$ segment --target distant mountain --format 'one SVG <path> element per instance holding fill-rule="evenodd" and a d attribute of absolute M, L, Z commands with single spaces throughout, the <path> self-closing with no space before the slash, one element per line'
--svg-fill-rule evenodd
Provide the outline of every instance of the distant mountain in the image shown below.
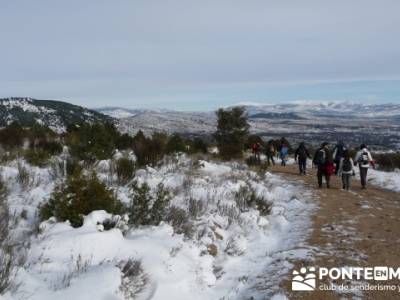
<path fill-rule="evenodd" d="M 237 105 L 245 108 L 249 117 L 250 131 L 260 135 L 267 139 L 285 136 L 295 143 L 305 141 L 316 146 L 322 141 L 328 141 L 334 144 L 339 138 L 355 146 L 363 142 L 385 149 L 398 149 L 400 145 L 400 104 L 366 104 L 343 102 L 333 102 L 329 103 L 300 103 L 278 104 L 241 104 Z M 134 134 L 140 129 L 147 134 L 154 132 L 180 133 L 187 136 L 210 136 L 216 129 L 217 120 L 214 112 L 193 112 L 162 110 L 129 110 L 122 108 L 110 108 L 101 111 L 115 117 L 120 117 L 117 121 L 118 128 L 123 132 Z"/>
<path fill-rule="evenodd" d="M 254 104 L 240 103 L 236 106 L 241 106 L 245 108 L 249 115 L 252 116 L 259 114 L 282 114 L 293 113 L 300 117 L 319 116 L 329 117 L 346 116 L 366 116 L 377 117 L 400 116 L 400 104 L 369 104 L 350 102 L 329 102 L 325 103 L 311 102 L 297 102 L 299 103 L 277 104 Z"/>
<path fill-rule="evenodd" d="M 94 108 L 96 111 L 109 116 L 116 119 L 120 119 L 124 118 L 133 117 L 141 114 L 148 113 L 162 113 L 173 112 L 173 111 L 162 109 L 135 109 L 119 107 L 113 107 L 109 106 L 111 107 L 106 107 Z"/>
<path fill-rule="evenodd" d="M 18 121 L 23 126 L 30 126 L 35 123 L 44 124 L 57 131 L 63 131 L 68 124 L 75 123 L 89 122 L 90 123 L 97 122 L 112 121 L 112 118 L 96 111 L 92 110 L 68 103 L 60 101 L 48 100 L 40 100 L 29 98 L 4 98 L 0 100 L 0 127 L 3 127 L 14 121 Z"/>

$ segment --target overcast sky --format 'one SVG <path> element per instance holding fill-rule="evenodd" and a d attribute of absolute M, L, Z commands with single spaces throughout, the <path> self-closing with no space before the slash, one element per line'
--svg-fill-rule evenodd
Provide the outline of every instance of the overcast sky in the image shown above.
<path fill-rule="evenodd" d="M 27 96 L 42 99 L 59 99 L 86 106 L 158 107 L 180 109 L 210 109 L 243 101 L 264 102 L 285 102 L 297 100 L 312 100 L 317 101 L 346 100 L 372 102 L 400 102 L 400 0 L 394 0 L 277 1 L 193 0 L 172 1 L 132 0 L 19 0 L 7 1 L 0 1 L 0 97 Z"/>

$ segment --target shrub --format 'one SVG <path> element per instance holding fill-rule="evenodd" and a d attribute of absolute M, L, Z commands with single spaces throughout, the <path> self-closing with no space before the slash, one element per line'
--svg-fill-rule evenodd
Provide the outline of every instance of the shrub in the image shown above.
<path fill-rule="evenodd" d="M 195 138 L 191 143 L 190 152 L 195 153 L 207 153 L 208 147 L 208 145 L 206 141 L 200 138 Z"/>
<path fill-rule="evenodd" d="M 174 228 L 174 232 L 178 234 L 184 234 L 185 237 L 190 238 L 192 237 L 194 233 L 194 229 L 193 224 L 189 219 L 189 217 L 185 210 L 181 208 L 175 206 L 171 206 L 168 210 L 166 214 L 166 218 L 165 220 Z"/>
<path fill-rule="evenodd" d="M 150 163 L 153 164 L 157 162 L 163 158 L 166 150 L 166 146 L 167 144 L 168 138 L 167 134 L 155 132 L 149 141 L 149 149 Z"/>
<path fill-rule="evenodd" d="M 26 189 L 29 185 L 31 182 L 31 175 L 27 168 L 19 161 L 18 160 L 17 166 L 18 172 L 17 177 L 17 181 L 21 186 L 24 189 Z"/>
<path fill-rule="evenodd" d="M 83 259 L 83 257 L 79 254 L 75 261 L 73 255 L 71 258 L 73 264 L 73 268 L 67 273 L 63 276 L 60 282 L 53 287 L 55 291 L 59 290 L 64 289 L 70 286 L 73 279 L 87 272 L 92 266 L 92 259 Z"/>
<path fill-rule="evenodd" d="M 249 126 L 245 112 L 244 108 L 236 107 L 229 110 L 220 109 L 216 112 L 218 120 L 217 125 L 217 130 L 214 135 L 216 140 L 220 156 L 224 159 L 228 160 L 234 158 L 238 158 L 242 157 L 245 142 L 248 134 Z"/>
<path fill-rule="evenodd" d="M 78 159 L 72 157 L 72 158 L 67 159 L 66 166 L 66 172 L 68 176 L 70 176 L 76 173 L 78 173 L 82 172 L 83 168 Z"/>
<path fill-rule="evenodd" d="M 188 211 L 190 216 L 195 219 L 202 215 L 206 209 L 206 208 L 203 201 L 194 199 L 195 198 L 189 198 L 188 205 Z"/>
<path fill-rule="evenodd" d="M 152 165 L 154 164 L 164 156 L 166 144 L 167 144 L 167 135 L 160 133 L 154 133 L 151 138 L 145 137 L 142 131 L 138 131 L 134 138 L 134 151 L 137 158 L 137 162 L 139 166 Z"/>
<path fill-rule="evenodd" d="M 248 186 L 241 186 L 238 192 L 236 192 L 234 197 L 236 204 L 239 209 L 240 213 L 241 212 L 247 211 L 250 207 L 252 207 L 258 210 L 260 214 L 264 216 L 269 214 L 271 210 L 271 204 L 262 197 L 261 196 L 257 196 L 254 190 Z"/>
<path fill-rule="evenodd" d="M 0 130 L 0 139 L 1 143 L 4 148 L 10 150 L 8 149 L 18 148 L 22 146 L 24 141 L 25 136 L 25 132 L 24 130 L 18 122 L 13 122 L 3 129 Z"/>
<path fill-rule="evenodd" d="M 400 154 L 399 152 L 397 153 L 392 153 L 374 154 L 373 156 L 380 170 L 381 169 L 387 171 L 392 171 L 396 169 L 400 169 Z"/>
<path fill-rule="evenodd" d="M 17 272 L 15 260 L 12 253 L 12 249 L 5 245 L 0 245 L 0 295 L 4 294 L 8 291 L 13 288 L 14 284 L 14 280 Z"/>
<path fill-rule="evenodd" d="M 75 156 L 80 160 L 90 161 L 107 159 L 111 157 L 115 149 L 115 144 L 120 135 L 114 125 L 109 123 L 103 124 L 97 123 L 95 124 L 82 124 L 82 125 L 73 127 L 69 126 L 66 140 L 69 147 L 71 155 Z"/>
<path fill-rule="evenodd" d="M 41 149 L 33 150 L 34 149 L 30 149 L 25 151 L 25 156 L 24 154 L 25 159 L 29 164 L 40 167 L 43 167 L 47 165 L 50 158 L 50 157 L 49 153 Z"/>
<path fill-rule="evenodd" d="M 6 239 L 8 235 L 9 214 L 9 212 L 7 200 L 7 189 L 5 184 L 1 177 L 0 178 L 0 244 L 1 246 Z"/>
<path fill-rule="evenodd" d="M 128 149 L 133 149 L 134 143 L 134 138 L 131 136 L 125 133 L 126 134 L 123 134 L 119 137 L 118 137 L 116 141 L 116 145 L 117 149 L 121 150 Z"/>
<path fill-rule="evenodd" d="M 0 176 L 0 296 L 12 288 L 16 273 L 16 266 L 15 259 L 13 255 L 13 248 L 8 244 L 9 228 L 10 217 L 9 210 L 7 202 L 7 190 L 3 181 Z"/>
<path fill-rule="evenodd" d="M 59 221 L 64 221 L 69 220 L 73 227 L 78 227 L 82 225 L 83 221 L 83 216 L 88 214 L 96 210 L 104 210 L 113 214 L 119 214 L 123 212 L 123 205 L 103 183 L 101 183 L 94 172 L 91 175 L 84 177 L 81 172 L 77 171 L 73 175 L 68 177 L 67 182 L 63 183 L 56 187 L 49 201 L 40 208 L 40 216 L 41 220 L 45 220 L 53 216 Z"/>
<path fill-rule="evenodd" d="M 240 211 L 241 212 L 248 210 L 249 206 L 253 203 L 255 202 L 256 196 L 254 191 L 250 190 L 248 186 L 241 186 L 238 192 L 235 193 L 234 197 L 236 204 Z"/>
<path fill-rule="evenodd" d="M 248 166 L 259 166 L 260 164 L 256 157 L 254 155 L 250 155 L 252 156 L 247 157 L 245 161 Z"/>
<path fill-rule="evenodd" d="M 41 149 L 46 152 L 50 155 L 58 155 L 62 153 L 63 149 L 63 148 L 62 144 L 56 141 L 46 141 L 38 145 L 38 148 Z"/>
<path fill-rule="evenodd" d="M 143 291 L 148 280 L 148 279 L 142 267 L 141 261 L 133 259 L 130 259 L 125 262 L 121 262 L 118 267 L 121 269 L 122 276 L 120 290 L 124 295 L 126 299 L 136 299 L 139 294 Z"/>
<path fill-rule="evenodd" d="M 186 150 L 186 146 L 184 140 L 177 134 L 173 134 L 168 141 L 168 142 L 166 145 L 166 153 L 169 154 L 179 152 L 185 152 Z"/>
<path fill-rule="evenodd" d="M 115 167 L 115 171 L 118 179 L 118 183 L 123 185 L 129 182 L 134 177 L 135 171 L 135 162 L 132 160 L 126 157 L 120 157 L 116 162 Z"/>
<path fill-rule="evenodd" d="M 170 193 L 161 183 L 158 185 L 155 193 L 152 193 L 150 188 L 146 182 L 140 185 L 135 181 L 130 185 L 131 191 L 131 202 L 129 214 L 129 219 L 130 223 L 137 225 L 158 225 L 162 220 L 165 213 L 166 208 L 169 203 L 171 199 Z"/>

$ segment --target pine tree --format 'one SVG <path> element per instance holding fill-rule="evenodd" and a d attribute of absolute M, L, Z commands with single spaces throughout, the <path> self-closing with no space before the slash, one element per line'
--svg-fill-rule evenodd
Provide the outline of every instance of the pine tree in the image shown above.
<path fill-rule="evenodd" d="M 214 135 L 217 142 L 218 149 L 220 154 L 223 159 L 227 159 L 238 158 L 242 157 L 244 145 L 249 131 L 249 126 L 245 112 L 244 108 L 240 107 L 235 107 L 229 110 L 219 109 L 216 113 L 218 120 L 217 126 L 217 130 Z"/>

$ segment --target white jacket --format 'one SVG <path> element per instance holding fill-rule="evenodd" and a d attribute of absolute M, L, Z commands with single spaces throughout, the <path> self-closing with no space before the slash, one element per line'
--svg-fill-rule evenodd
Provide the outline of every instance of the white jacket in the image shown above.
<path fill-rule="evenodd" d="M 355 158 L 355 162 L 359 164 L 360 167 L 365 168 L 369 168 L 370 164 L 373 163 L 373 159 L 370 153 L 367 149 L 368 148 L 364 148 L 360 150 L 357 153 Z M 362 164 L 358 160 L 362 158 L 363 153 L 366 153 L 368 157 L 368 163 Z"/>

